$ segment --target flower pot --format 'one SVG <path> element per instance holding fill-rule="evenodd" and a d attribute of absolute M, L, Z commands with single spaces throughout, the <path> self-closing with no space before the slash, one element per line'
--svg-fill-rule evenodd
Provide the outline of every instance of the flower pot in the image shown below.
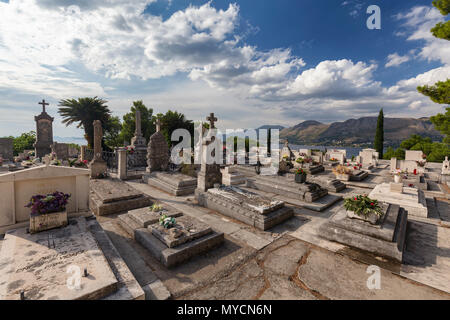
<path fill-rule="evenodd" d="M 51 213 L 34 215 L 30 215 L 30 224 L 29 233 L 35 233 L 55 228 L 62 227 L 66 226 L 68 224 L 67 210 Z"/>
<path fill-rule="evenodd" d="M 394 175 L 394 181 L 395 183 L 399 183 L 402 182 L 402 177 L 399 175 Z"/>
<path fill-rule="evenodd" d="M 295 174 L 295 182 L 298 183 L 305 183 L 306 181 L 306 174 Z"/>
<path fill-rule="evenodd" d="M 364 221 L 374 225 L 377 223 L 380 217 L 375 213 L 371 212 L 366 216 L 362 215 L 363 216 L 360 216 L 356 214 L 352 211 L 347 211 L 347 217 L 351 219 L 356 219 Z"/>

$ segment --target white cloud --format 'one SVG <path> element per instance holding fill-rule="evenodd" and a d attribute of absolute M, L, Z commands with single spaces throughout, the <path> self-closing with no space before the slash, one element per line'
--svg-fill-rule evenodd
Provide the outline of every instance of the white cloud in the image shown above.
<path fill-rule="evenodd" d="M 403 34 L 409 34 L 407 40 L 411 41 L 420 40 L 424 40 L 425 44 L 419 53 L 419 57 L 431 61 L 439 61 L 445 64 L 450 64 L 450 46 L 446 40 L 435 38 L 430 31 L 437 23 L 445 21 L 445 19 L 436 8 L 423 6 L 418 6 L 413 8 L 407 13 L 396 15 L 396 18 L 403 21 L 403 26 L 406 31 L 400 33 Z"/>
<path fill-rule="evenodd" d="M 410 57 L 406 55 L 405 56 L 401 56 L 396 53 L 392 53 L 394 54 L 389 54 L 387 58 L 388 61 L 387 62 L 385 65 L 386 68 L 399 66 L 400 65 L 410 60 Z"/>

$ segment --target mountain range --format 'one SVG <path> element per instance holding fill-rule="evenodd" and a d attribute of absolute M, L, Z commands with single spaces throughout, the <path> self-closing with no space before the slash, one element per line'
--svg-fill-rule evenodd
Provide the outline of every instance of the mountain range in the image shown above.
<path fill-rule="evenodd" d="M 376 129 L 377 117 L 363 117 L 358 119 L 350 119 L 343 122 L 336 122 L 328 124 L 324 124 L 314 120 L 310 120 L 302 122 L 290 128 L 285 128 L 280 131 L 280 139 L 287 140 L 291 143 L 296 144 L 304 144 L 309 145 L 313 144 L 322 145 L 349 146 L 361 146 L 373 144 Z M 429 137 L 434 141 L 442 141 L 442 135 L 435 129 L 429 118 L 384 118 L 384 137 L 386 145 L 397 146 L 404 140 L 409 138 L 413 134 L 417 134 L 425 137 Z"/>

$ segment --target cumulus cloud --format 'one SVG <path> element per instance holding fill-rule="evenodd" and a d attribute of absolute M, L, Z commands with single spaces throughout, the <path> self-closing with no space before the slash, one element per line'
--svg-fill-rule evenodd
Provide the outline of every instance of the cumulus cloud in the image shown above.
<path fill-rule="evenodd" d="M 434 27 L 439 22 L 444 22 L 445 19 L 436 8 L 424 6 L 418 6 L 411 9 L 409 12 L 396 15 L 397 19 L 403 22 L 403 27 L 405 31 L 401 32 L 401 34 L 407 34 L 407 40 L 411 41 L 420 40 L 425 41 L 425 45 L 421 49 L 419 53 L 419 57 L 430 61 L 433 60 L 442 62 L 444 64 L 450 64 L 450 47 L 447 40 L 440 39 L 436 38 L 431 34 L 430 29 Z"/>
<path fill-rule="evenodd" d="M 392 53 L 394 54 L 389 54 L 387 58 L 388 61 L 387 62 L 385 65 L 386 68 L 399 66 L 400 65 L 410 60 L 410 58 L 408 55 L 402 56 L 398 55 L 398 53 Z"/>

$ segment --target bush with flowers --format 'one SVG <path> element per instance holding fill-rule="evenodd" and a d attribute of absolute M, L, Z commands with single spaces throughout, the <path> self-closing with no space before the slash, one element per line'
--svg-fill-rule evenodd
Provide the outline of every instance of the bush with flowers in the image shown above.
<path fill-rule="evenodd" d="M 127 154 L 133 154 L 135 151 L 135 147 L 130 145 L 131 146 L 127 146 L 126 148 Z"/>
<path fill-rule="evenodd" d="M 44 195 L 36 195 L 31 198 L 29 202 L 25 207 L 31 208 L 31 215 L 36 215 L 45 214 L 64 211 L 71 195 L 56 191 L 55 193 Z"/>
<path fill-rule="evenodd" d="M 366 218 L 372 213 L 377 215 L 379 219 L 383 214 L 383 212 L 377 200 L 370 199 L 367 195 L 358 195 L 358 196 L 350 198 L 345 199 L 344 206 L 347 211 L 351 211 L 355 213 L 355 214 L 359 216 L 363 216 Z"/>

